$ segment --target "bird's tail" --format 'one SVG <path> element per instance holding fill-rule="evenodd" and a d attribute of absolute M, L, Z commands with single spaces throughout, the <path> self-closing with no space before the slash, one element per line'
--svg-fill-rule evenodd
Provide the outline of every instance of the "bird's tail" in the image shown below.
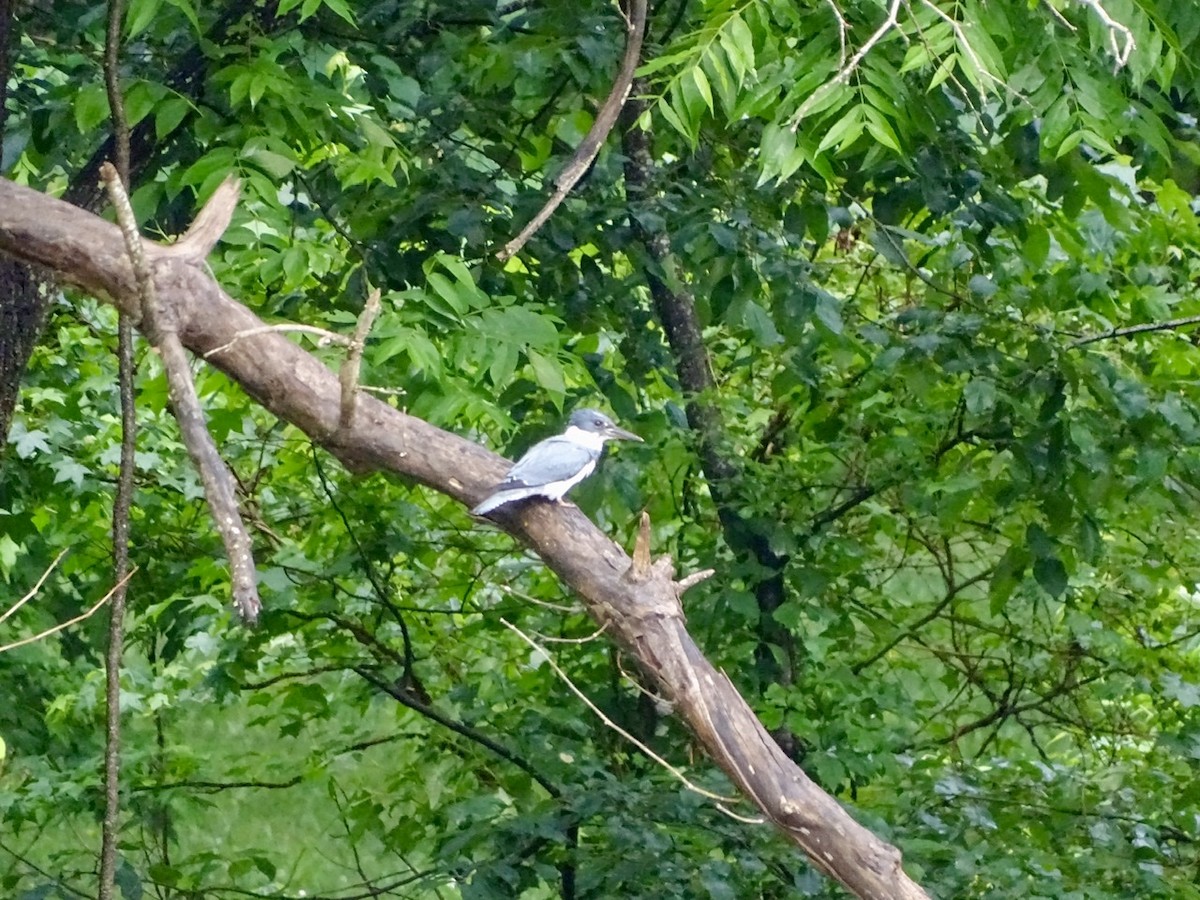
<path fill-rule="evenodd" d="M 471 514 L 477 516 L 484 516 L 502 505 L 529 497 L 537 493 L 537 489 L 522 488 L 518 489 L 497 491 L 469 510 Z"/>

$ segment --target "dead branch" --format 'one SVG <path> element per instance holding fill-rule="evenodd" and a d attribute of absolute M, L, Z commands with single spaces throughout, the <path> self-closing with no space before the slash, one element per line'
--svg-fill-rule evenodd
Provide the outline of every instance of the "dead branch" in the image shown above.
<path fill-rule="evenodd" d="M 597 114 L 592 126 L 570 159 L 555 179 L 555 190 L 542 208 L 517 236 L 496 253 L 496 258 L 503 262 L 515 255 L 550 217 L 591 165 L 616 122 L 629 94 L 640 56 L 645 29 L 647 6 L 646 0 L 629 0 L 629 13 L 622 16 L 626 24 L 627 35 L 625 52 L 611 91 Z"/>
<path fill-rule="evenodd" d="M 166 255 L 177 255 L 197 264 L 202 264 L 229 225 L 240 194 L 240 182 L 233 178 L 227 178 L 216 189 L 182 238 L 174 244 L 164 245 L 161 249 Z"/>
<path fill-rule="evenodd" d="M 124 654 L 124 633 L 127 590 L 125 584 L 131 567 L 129 547 L 136 461 L 137 427 L 133 322 L 129 313 L 121 311 L 118 315 L 118 374 L 121 421 L 120 465 L 112 510 L 113 572 L 118 586 L 113 593 L 105 658 L 105 721 L 104 778 L 105 809 L 101 833 L 99 900 L 113 900 L 121 806 L 121 700 L 120 679 Z M 113 130 L 116 170 L 110 174 L 117 188 L 122 190 L 130 184 L 130 136 L 120 81 L 119 62 L 124 0 L 109 0 L 103 68 Z M 149 284 L 149 277 L 139 280 L 139 284 Z"/>
<path fill-rule="evenodd" d="M 136 572 L 137 568 L 133 567 L 122 580 L 116 583 L 110 590 L 85 612 L 65 622 L 57 624 L 34 635 L 0 646 L 0 653 L 33 643 L 87 619 L 92 615 L 119 590 L 125 587 L 129 580 Z"/>
<path fill-rule="evenodd" d="M 650 518 L 646 510 L 642 510 L 639 521 L 639 529 L 632 558 L 630 573 L 634 579 L 644 579 L 649 573 L 651 566 L 650 534 L 651 526 Z"/>
<path fill-rule="evenodd" d="M 697 584 L 702 582 L 715 575 L 717 570 L 710 568 L 694 572 L 678 580 L 676 583 L 677 590 L 681 594 Z"/>
<path fill-rule="evenodd" d="M 339 371 L 339 377 L 341 388 L 341 412 L 338 427 L 349 429 L 353 424 L 356 406 L 361 359 L 366 339 L 372 325 L 380 310 L 380 289 L 374 288 L 369 293 L 363 310 L 359 317 L 347 355 Z"/>
<path fill-rule="evenodd" d="M 214 523 L 224 542 L 230 566 L 234 605 L 245 622 L 254 623 L 261 608 L 251 540 L 240 515 L 233 478 L 221 457 L 207 428 L 191 375 L 187 356 L 170 317 L 161 315 L 156 294 L 155 281 L 146 258 L 131 207 L 116 171 L 107 163 L 101 167 L 101 173 L 115 208 L 141 300 L 142 329 L 161 356 L 168 381 L 170 402 L 190 457 L 200 474 Z M 220 221 L 216 214 L 208 214 L 206 222 Z M 230 191 L 222 192 L 221 203 L 227 203 Z"/>
<path fill-rule="evenodd" d="M 208 359 L 229 349 L 236 343 L 242 340 L 259 335 L 274 332 L 292 332 L 310 334 L 319 336 L 318 346 L 333 344 L 345 347 L 351 347 L 351 341 L 343 335 L 315 326 L 291 323 L 281 323 L 272 325 L 264 325 L 239 332 L 227 343 L 209 350 L 203 354 L 204 358 Z"/>
<path fill-rule="evenodd" d="M 1146 323 L 1119 328 L 1114 328 L 1102 333 L 1081 337 L 1068 345 L 1070 349 L 1074 349 L 1104 340 L 1128 337 L 1140 334 L 1180 329 L 1200 324 L 1200 315 L 1193 315 L 1160 322 Z"/>
<path fill-rule="evenodd" d="M 601 710 L 579 689 L 548 652 L 520 629 L 501 617 L 500 622 L 518 636 L 541 656 L 572 693 L 576 695 L 606 726 L 630 742 L 694 793 L 720 803 L 729 803 L 736 802 L 737 798 L 723 796 L 707 790 L 694 783 L 679 769 L 668 762 L 645 744 L 615 722 Z"/>
<path fill-rule="evenodd" d="M 40 591 L 43 584 L 65 555 L 69 552 L 69 548 L 64 548 L 50 564 L 27 593 L 0 616 L 0 625 L 11 616 Z"/>

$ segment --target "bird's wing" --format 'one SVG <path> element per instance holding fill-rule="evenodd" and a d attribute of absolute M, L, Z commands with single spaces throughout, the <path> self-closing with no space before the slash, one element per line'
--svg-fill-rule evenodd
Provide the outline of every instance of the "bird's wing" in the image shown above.
<path fill-rule="evenodd" d="M 578 474 L 585 466 L 595 461 L 597 455 L 592 451 L 560 436 L 546 439 L 532 446 L 512 468 L 496 490 L 524 487 L 534 487 L 564 481 Z"/>

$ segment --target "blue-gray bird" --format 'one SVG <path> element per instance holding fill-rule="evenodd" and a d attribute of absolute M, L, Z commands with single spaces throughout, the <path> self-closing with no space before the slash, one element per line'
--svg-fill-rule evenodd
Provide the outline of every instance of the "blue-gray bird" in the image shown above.
<path fill-rule="evenodd" d="M 570 417 L 568 427 L 564 433 L 541 441 L 531 447 L 513 466 L 488 497 L 469 511 L 474 515 L 482 516 L 505 504 L 533 497 L 538 497 L 561 503 L 565 493 L 593 472 L 601 456 L 605 442 L 614 439 L 642 441 L 640 437 L 617 426 L 605 414 L 589 409 L 577 409 Z"/>

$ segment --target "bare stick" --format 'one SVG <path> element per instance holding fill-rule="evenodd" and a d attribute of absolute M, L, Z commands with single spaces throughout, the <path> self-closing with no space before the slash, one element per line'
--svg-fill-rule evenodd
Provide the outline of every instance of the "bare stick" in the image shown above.
<path fill-rule="evenodd" d="M 1059 10 L 1055 8 L 1050 0 L 1043 0 L 1043 4 L 1059 21 L 1065 27 L 1072 32 L 1077 32 L 1076 26 L 1066 19 L 1064 15 Z"/>
<path fill-rule="evenodd" d="M 510 594 L 535 605 L 565 614 L 579 614 L 584 611 L 579 605 L 573 605 L 557 604 L 539 599 L 506 584 L 498 584 L 496 588 L 505 593 Z"/>
<path fill-rule="evenodd" d="M 695 784 L 680 770 L 665 760 L 646 745 L 616 723 L 595 705 L 571 680 L 545 649 L 538 644 L 521 630 L 501 617 L 501 622 L 543 657 L 547 663 L 573 693 L 607 726 L 626 739 L 674 776 L 690 790 L 709 799 L 722 803 L 736 802 L 736 798 L 726 797 L 707 790 Z"/>
<path fill-rule="evenodd" d="M 831 79 L 815 90 L 801 105 L 792 118 L 790 124 L 791 129 L 795 131 L 803 119 L 816 103 L 838 86 L 847 82 L 869 52 L 897 23 L 901 0 L 891 0 L 886 18 L 879 27 Z"/>
<path fill-rule="evenodd" d="M 694 572 L 677 581 L 676 586 L 677 591 L 681 594 L 697 584 L 702 582 L 715 575 L 715 569 L 709 568 Z"/>
<path fill-rule="evenodd" d="M 592 642 L 600 637 L 608 629 L 608 623 L 604 623 L 591 634 L 580 638 L 554 637 L 543 634 L 538 634 L 538 638 L 547 643 L 570 644 L 575 644 L 580 645 Z"/>
<path fill-rule="evenodd" d="M 555 190 L 542 208 L 519 234 L 496 253 L 496 258 L 502 262 L 506 261 L 519 251 L 532 236 L 550 217 L 590 166 L 616 122 L 628 96 L 640 55 L 645 28 L 647 5 L 646 0 L 629 0 L 630 12 L 621 14 L 626 23 L 627 41 L 622 63 L 609 95 L 600 109 L 591 128 L 571 158 L 555 180 Z"/>
<path fill-rule="evenodd" d="M 1154 323 L 1147 323 L 1120 328 L 1115 328 L 1105 332 L 1080 338 L 1069 345 L 1072 350 L 1089 344 L 1105 340 L 1132 336 L 1139 334 L 1179 329 L 1190 326 L 1200 324 L 1200 315 L 1195 315 Z"/>
<path fill-rule="evenodd" d="M 1078 0 L 1081 4 L 1091 8 L 1107 29 L 1110 47 L 1117 69 L 1124 67 L 1128 62 L 1133 51 L 1136 47 L 1136 42 L 1133 34 L 1129 27 L 1111 17 L 1099 0 Z"/>
<path fill-rule="evenodd" d="M 17 611 L 33 597 L 37 594 L 43 584 L 54 569 L 70 549 L 68 548 L 61 551 L 39 578 L 32 588 L 18 601 L 0 616 L 0 623 L 2 623 Z"/>
<path fill-rule="evenodd" d="M 361 365 L 361 359 L 366 339 L 372 325 L 380 310 L 380 289 L 374 288 L 369 293 L 363 310 L 360 315 L 346 358 L 338 372 L 341 389 L 341 406 L 339 427 L 347 430 L 352 427 L 357 403 L 358 382 Z"/>
<path fill-rule="evenodd" d="M 229 561 L 234 604 L 243 620 L 253 624 L 261 607 L 251 541 L 238 509 L 234 481 L 206 427 L 184 349 L 174 328 L 161 321 L 156 304 L 153 281 L 127 197 L 112 166 L 106 163 L 100 170 L 114 206 L 140 292 L 144 330 L 161 356 L 168 380 L 170 401 L 189 455 L 200 474 L 214 522 L 223 540 Z"/>
<path fill-rule="evenodd" d="M 129 554 L 130 517 L 133 500 L 136 459 L 137 423 L 134 390 L 135 377 L 133 319 L 129 312 L 121 311 L 118 315 L 119 390 L 122 434 L 119 471 L 112 512 L 113 569 L 117 587 L 113 589 L 105 661 L 105 706 L 106 718 L 104 762 L 105 811 L 102 823 L 99 900 L 112 900 L 115 893 L 115 875 L 118 852 L 117 837 L 120 825 L 120 762 L 121 727 L 120 682 L 124 645 L 124 625 L 128 577 L 131 568 Z M 114 179 L 128 187 L 130 179 L 130 135 L 120 83 L 119 60 L 124 0 L 108 0 L 104 74 L 112 124 L 117 172 Z"/>
<path fill-rule="evenodd" d="M 952 30 L 960 46 L 980 76 L 1001 87 L 1003 82 L 987 69 L 970 44 L 960 22 L 949 15 L 930 0 L 921 0 L 922 4 L 939 16 Z"/>
<path fill-rule="evenodd" d="M 33 643 L 87 619 L 92 615 L 119 590 L 124 588 L 137 569 L 133 567 L 121 581 L 117 583 L 87 611 L 67 621 L 51 627 L 35 635 L 4 645 L 0 646 L 0 653 Z"/>
<path fill-rule="evenodd" d="M 837 4 L 836 0 L 826 0 L 826 1 L 838 23 L 839 43 L 840 48 L 838 65 L 841 67 L 845 65 L 846 58 L 847 35 L 849 30 L 847 22 L 845 18 Z"/>
<path fill-rule="evenodd" d="M 231 340 L 204 353 L 204 358 L 208 359 L 229 349 L 243 339 L 259 335 L 275 332 L 297 332 L 316 335 L 321 338 L 319 344 L 327 344 L 331 343 L 347 347 L 351 347 L 351 341 L 343 335 L 315 326 L 291 323 L 283 323 L 252 328 L 237 332 Z"/>

